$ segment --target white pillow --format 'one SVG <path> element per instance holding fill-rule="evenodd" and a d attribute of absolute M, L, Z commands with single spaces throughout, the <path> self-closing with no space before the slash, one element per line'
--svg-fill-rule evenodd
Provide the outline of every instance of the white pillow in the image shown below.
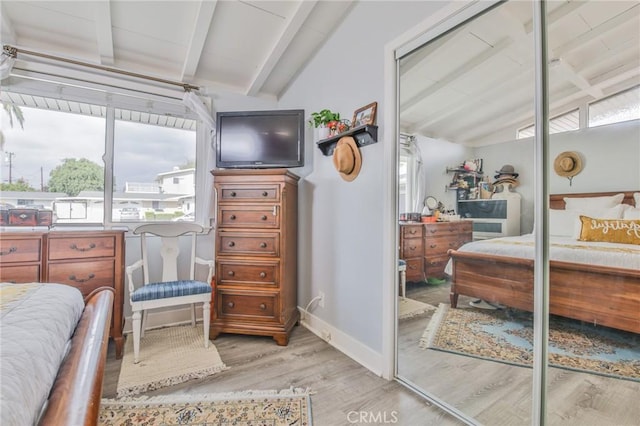
<path fill-rule="evenodd" d="M 594 197 L 575 197 L 577 198 L 567 197 L 564 198 L 565 204 L 565 209 L 569 210 L 588 209 L 604 209 L 613 207 L 621 204 L 624 198 L 624 193 L 620 193 L 612 196 Z"/>
<path fill-rule="evenodd" d="M 634 199 L 636 208 L 640 208 L 640 192 L 638 192 L 633 194 Z"/>
<path fill-rule="evenodd" d="M 577 239 L 580 233 L 581 225 L 579 218 L 580 215 L 588 216 L 593 218 L 612 219 L 623 219 L 623 214 L 626 210 L 626 205 L 620 204 L 614 207 L 606 209 L 593 209 L 565 210 L 549 209 L 549 236 L 571 237 Z"/>
<path fill-rule="evenodd" d="M 627 220 L 632 219 L 640 219 L 640 208 L 629 208 L 625 210 L 623 215 L 623 219 Z"/>

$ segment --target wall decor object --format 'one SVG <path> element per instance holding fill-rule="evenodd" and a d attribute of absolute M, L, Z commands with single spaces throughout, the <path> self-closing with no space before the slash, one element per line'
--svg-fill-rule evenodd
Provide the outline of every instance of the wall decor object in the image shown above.
<path fill-rule="evenodd" d="M 577 152 L 573 151 L 566 151 L 559 154 L 554 161 L 554 169 L 557 175 L 568 178 L 571 187 L 573 177 L 580 173 L 583 167 L 581 155 Z"/>
<path fill-rule="evenodd" d="M 358 127 L 364 125 L 374 125 L 376 122 L 376 118 L 377 102 L 373 102 L 363 107 L 358 109 L 354 113 L 352 121 L 352 127 Z"/>

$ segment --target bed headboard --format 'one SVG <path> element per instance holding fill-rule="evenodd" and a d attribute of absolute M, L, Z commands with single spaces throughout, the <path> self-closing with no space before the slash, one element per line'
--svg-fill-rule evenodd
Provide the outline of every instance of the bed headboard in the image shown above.
<path fill-rule="evenodd" d="M 633 207 L 634 203 L 633 194 L 636 192 L 640 192 L 640 189 L 635 191 L 621 191 L 605 192 L 583 193 L 561 194 L 551 194 L 550 197 L 549 207 L 552 209 L 565 209 L 565 205 L 564 198 L 587 197 L 595 197 L 610 196 L 615 195 L 620 193 L 624 193 L 625 195 L 622 203 L 632 205 Z"/>

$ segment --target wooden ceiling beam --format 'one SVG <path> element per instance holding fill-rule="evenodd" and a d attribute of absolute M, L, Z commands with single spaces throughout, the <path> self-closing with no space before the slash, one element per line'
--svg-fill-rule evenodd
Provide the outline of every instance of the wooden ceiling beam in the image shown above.
<path fill-rule="evenodd" d="M 273 47 L 266 57 L 253 78 L 251 83 L 246 91 L 246 95 L 251 96 L 257 95 L 278 62 L 292 41 L 299 32 L 303 24 L 318 2 L 317 0 L 303 1 L 299 2 L 298 7 L 294 14 L 288 21 L 282 33 Z"/>
<path fill-rule="evenodd" d="M 210 26 L 214 15 L 217 4 L 217 0 L 199 1 L 195 22 L 194 22 L 188 47 L 186 53 L 180 78 L 181 81 L 193 80 L 195 76 L 200 59 L 203 53 L 203 49 L 208 35 Z"/>

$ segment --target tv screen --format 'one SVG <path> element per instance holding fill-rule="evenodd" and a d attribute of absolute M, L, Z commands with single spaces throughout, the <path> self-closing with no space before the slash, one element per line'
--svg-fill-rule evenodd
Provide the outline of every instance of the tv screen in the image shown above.
<path fill-rule="evenodd" d="M 304 165 L 304 110 L 274 110 L 270 111 L 254 111 L 218 112 L 216 125 L 217 135 L 217 154 L 216 165 L 220 168 L 257 168 L 300 167 Z"/>

